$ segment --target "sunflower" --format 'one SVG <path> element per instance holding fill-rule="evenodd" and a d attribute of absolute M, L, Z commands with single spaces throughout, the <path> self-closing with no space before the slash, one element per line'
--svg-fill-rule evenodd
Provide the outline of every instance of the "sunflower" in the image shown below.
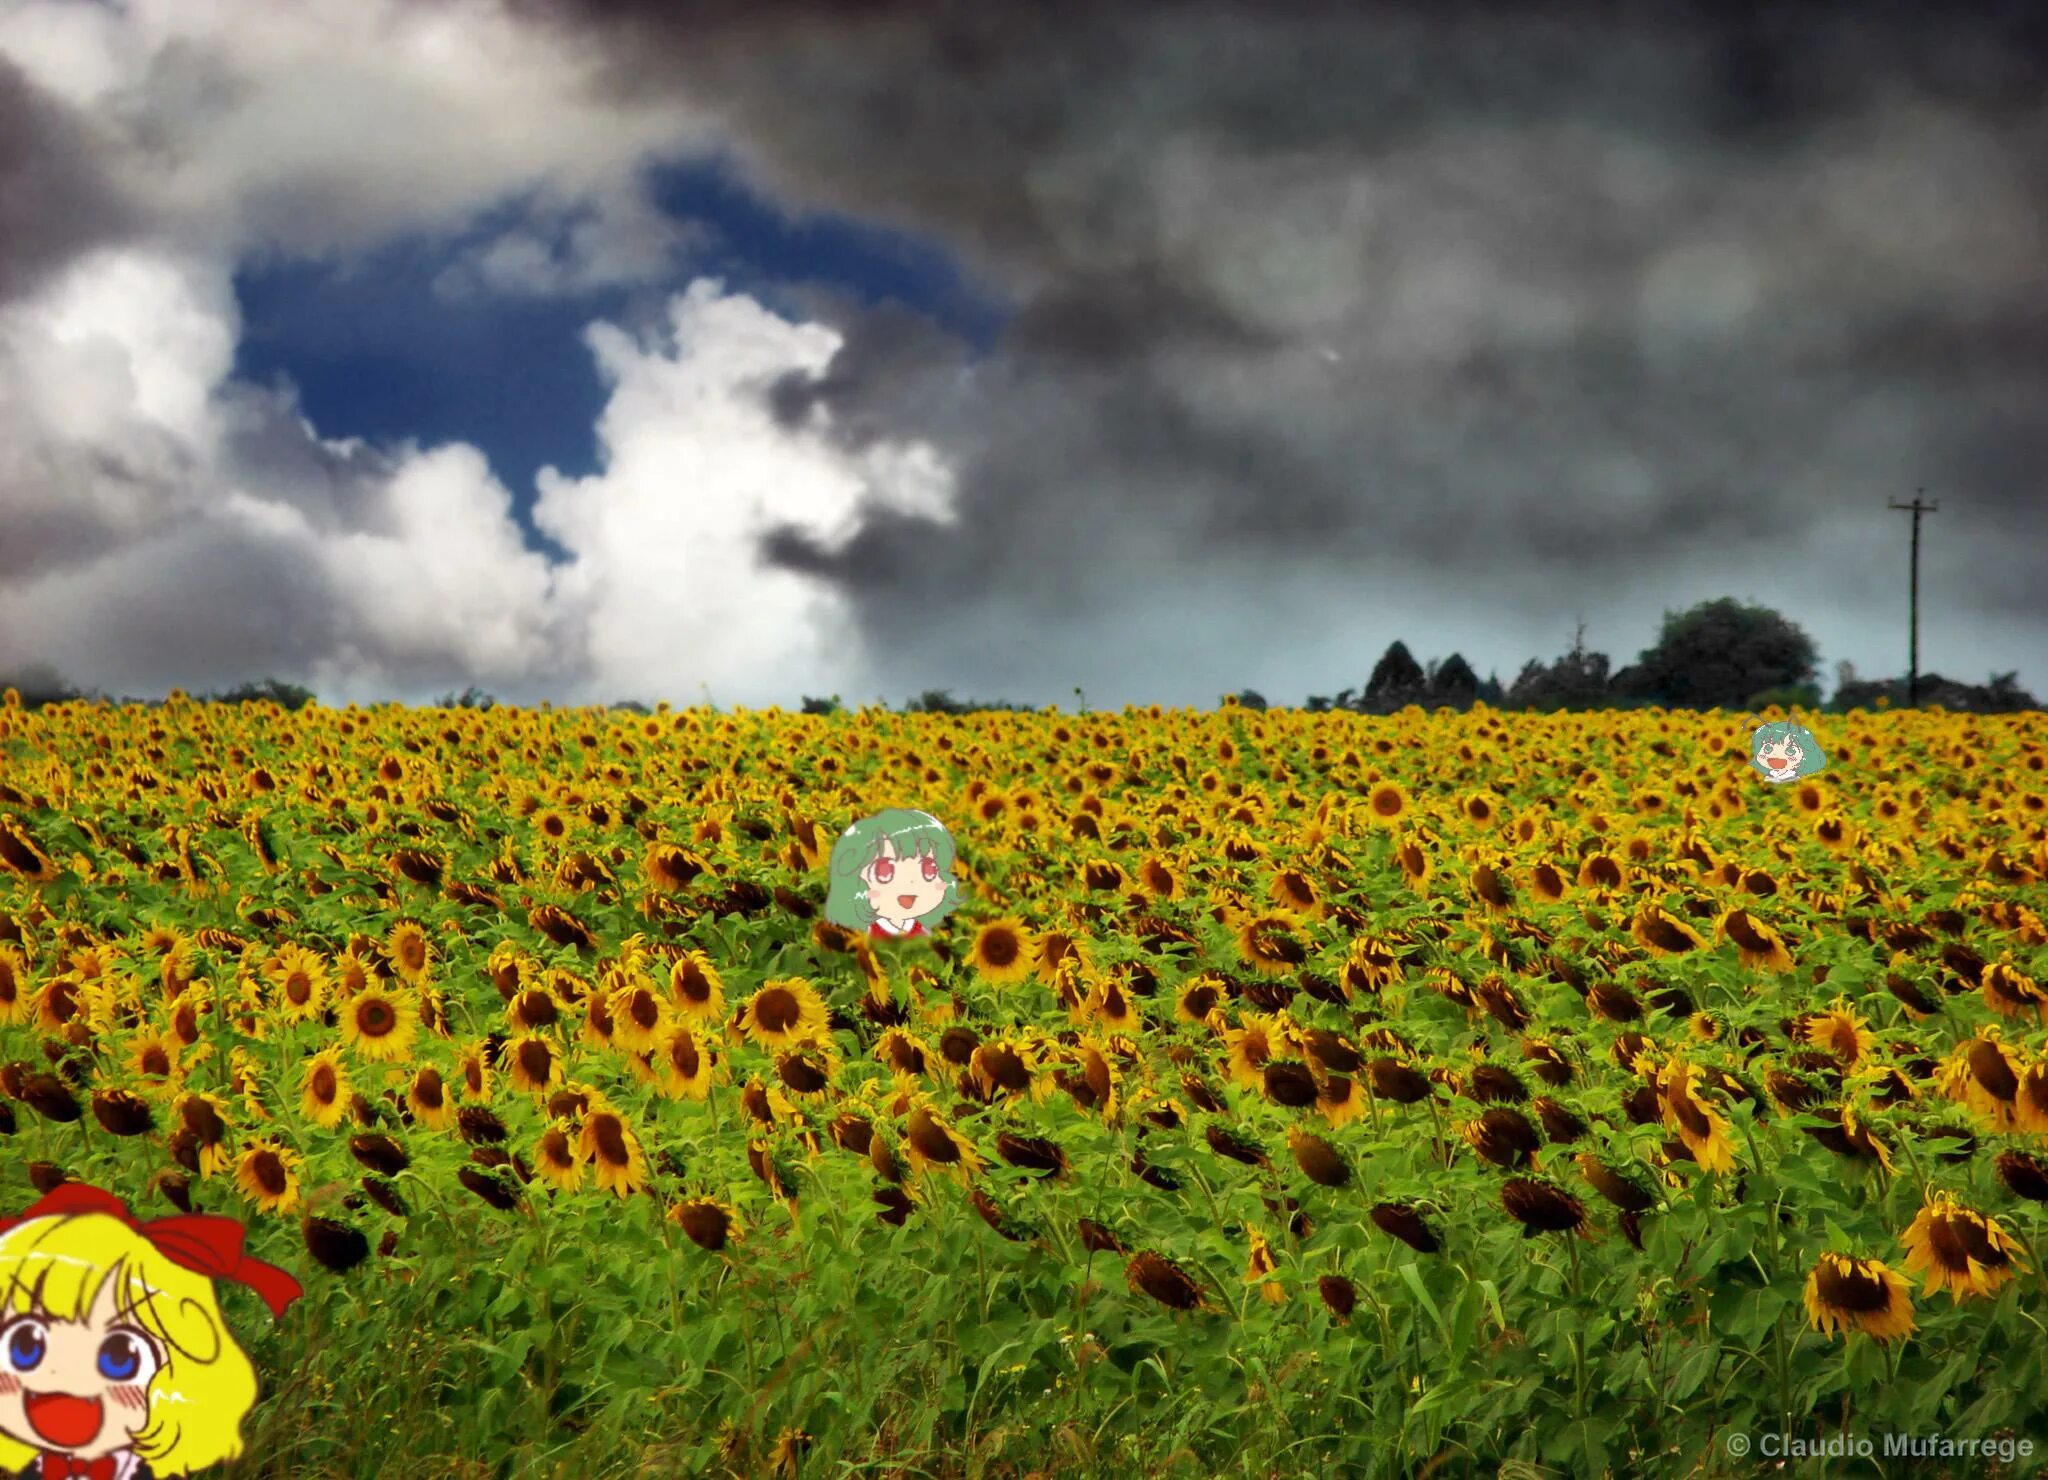
<path fill-rule="evenodd" d="M 1256 1091 L 1263 1090 L 1265 1065 L 1286 1049 L 1285 1032 L 1276 1020 L 1256 1013 L 1243 1014 L 1239 1027 L 1224 1027 L 1222 1032 L 1227 1048 L 1230 1079 L 1244 1089 Z"/>
<path fill-rule="evenodd" d="M 1078 971 L 1085 972 L 1091 967 L 1091 953 L 1081 940 L 1064 931 L 1051 930 L 1019 943 L 1030 953 L 1033 972 L 1041 984 L 1050 987 L 1056 986 L 1061 969 L 1069 963 Z"/>
<path fill-rule="evenodd" d="M 609 1107 L 594 1104 L 584 1117 L 578 1149 L 591 1169 L 595 1182 L 600 1189 L 612 1191 L 622 1198 L 645 1187 L 647 1175 L 646 1160 L 638 1138 L 619 1112 Z"/>
<path fill-rule="evenodd" d="M 351 997 L 367 989 L 378 977 L 366 948 L 352 944 L 335 957 L 330 980 L 337 998 Z"/>
<path fill-rule="evenodd" d="M 991 1099 L 1000 1094 L 1013 1098 L 1042 1098 L 1051 1088 L 1050 1081 L 1039 1076 L 1037 1052 L 1033 1046 L 1013 1038 L 1005 1037 L 983 1042 L 972 1050 L 969 1062 L 969 1074 L 984 1096 Z"/>
<path fill-rule="evenodd" d="M 1253 970 L 1265 976 L 1283 976 L 1298 970 L 1307 961 L 1307 951 L 1296 933 L 1298 924 L 1295 915 L 1284 911 L 1272 911 L 1247 916 L 1237 925 L 1236 942 L 1239 957 Z"/>
<path fill-rule="evenodd" d="M 2031 977 L 2021 972 L 2009 962 L 2004 961 L 1987 965 L 1981 977 L 1981 989 L 1985 1002 L 1995 1012 L 2004 1017 L 2021 1017 L 2032 1013 L 2037 1020 L 2048 1017 L 2048 996 Z"/>
<path fill-rule="evenodd" d="M 29 969 L 23 952 L 16 946 L 0 941 L 0 1027 L 21 1021 L 28 1013 L 30 996 Z"/>
<path fill-rule="evenodd" d="M 440 1070 L 430 1065 L 425 1065 L 417 1069 L 408 1087 L 407 1106 L 413 1117 L 421 1123 L 438 1130 L 445 1130 L 457 1124 L 459 1111 L 448 1094 Z M 480 1106 L 467 1108 L 481 1110 Z"/>
<path fill-rule="evenodd" d="M 1830 1252 L 1822 1255 L 1809 1275 L 1803 1300 L 1814 1328 L 1829 1336 L 1837 1329 L 1861 1331 L 1882 1341 L 1906 1337 L 1914 1328 L 1909 1282 L 1882 1262 Z"/>
<path fill-rule="evenodd" d="M 671 1098 L 702 1100 L 708 1096 L 711 1088 L 715 1057 L 709 1045 L 698 1038 L 696 1030 L 686 1023 L 670 1025 L 660 1044 L 658 1061 L 658 1083 L 663 1093 Z"/>
<path fill-rule="evenodd" d="M 927 1074 L 936 1056 L 924 1040 L 902 1028 L 894 1027 L 882 1034 L 873 1052 L 876 1059 L 889 1069 L 900 1086 Z"/>
<path fill-rule="evenodd" d="M 1674 1060 L 1667 1063 L 1659 1076 L 1659 1096 L 1664 1109 L 1664 1124 L 1675 1131 L 1702 1168 L 1710 1172 L 1728 1172 L 1734 1170 L 1734 1158 L 1728 1137 L 1729 1123 L 1719 1111 L 1695 1092 L 1700 1075 L 1699 1067 Z"/>
<path fill-rule="evenodd" d="M 1353 942 L 1348 953 L 1342 979 L 1345 986 L 1353 991 L 1378 992 L 1401 981 L 1402 966 L 1395 945 L 1378 936 L 1368 934 L 1357 937 Z"/>
<path fill-rule="evenodd" d="M 969 1180 L 983 1166 L 982 1158 L 974 1147 L 949 1126 L 944 1118 L 927 1105 L 919 1104 L 912 1110 L 905 1127 L 903 1139 L 912 1169 L 927 1174 L 933 1169 L 953 1173 Z"/>
<path fill-rule="evenodd" d="M 618 1046 L 632 1052 L 646 1051 L 656 1045 L 664 1024 L 664 1005 L 648 982 L 625 982 L 611 990 L 607 1002 L 608 1014 L 614 1026 L 613 1037 Z"/>
<path fill-rule="evenodd" d="M 563 1072 L 560 1055 L 551 1040 L 540 1034 L 529 1033 L 507 1040 L 500 1052 L 500 1063 L 514 1087 L 524 1092 L 539 1094 L 546 1093 L 561 1081 Z"/>
<path fill-rule="evenodd" d="M 173 1108 L 180 1122 L 180 1130 L 195 1157 L 197 1170 L 201 1176 L 210 1176 L 227 1168 L 228 1157 L 224 1144 L 227 1128 L 224 1114 L 226 1107 L 221 1099 L 210 1093 L 189 1092 L 180 1096 Z"/>
<path fill-rule="evenodd" d="M 1149 1251 L 1141 1251 L 1126 1262 L 1126 1278 L 1132 1292 L 1146 1295 L 1173 1310 L 1200 1310 L 1208 1308 L 1202 1286 L 1181 1266 L 1165 1256 Z"/>
<path fill-rule="evenodd" d="M 736 1211 L 724 1203 L 711 1198 L 699 1197 L 674 1204 L 667 1213 L 668 1220 L 677 1224 L 694 1243 L 708 1252 L 717 1252 L 744 1237 L 744 1228 Z"/>
<path fill-rule="evenodd" d="M 1081 1021 L 1094 1024 L 1111 1033 L 1137 1032 L 1142 1022 L 1138 1009 L 1122 982 L 1113 977 L 1104 977 L 1085 998 L 1080 1016 Z"/>
<path fill-rule="evenodd" d="M 1409 887 L 1418 890 L 1426 884 L 1432 872 L 1432 863 L 1430 851 L 1422 834 L 1414 831 L 1402 833 L 1394 848 L 1394 858 Z"/>
<path fill-rule="evenodd" d="M 1866 1021 L 1848 1005 L 1845 999 L 1838 997 L 1828 1011 L 1811 1015 L 1804 1026 L 1804 1042 L 1831 1054 L 1845 1066 L 1854 1066 L 1868 1055 L 1874 1041 L 1868 1032 Z"/>
<path fill-rule="evenodd" d="M 412 920 L 400 920 L 392 927 L 385 944 L 394 970 L 408 983 L 417 984 L 423 981 L 430 965 L 431 947 L 425 928 Z"/>
<path fill-rule="evenodd" d="M 1969 1296 L 1991 1296 L 2013 1275 L 2026 1269 L 2017 1259 L 2018 1244 L 1994 1220 L 1959 1204 L 1952 1196 L 1940 1193 L 1927 1202 L 1901 1239 L 1909 1252 L 1903 1268 L 1910 1273 L 1925 1271 L 1927 1276 L 1922 1295 L 1929 1296 L 1946 1287 L 1954 1304 Z"/>
<path fill-rule="evenodd" d="M 2020 1069 L 1993 1025 L 1958 1046 L 1941 1073 L 1941 1089 L 1946 1096 L 1988 1118 L 1999 1130 L 2012 1130 L 2016 1121 L 2016 1099 L 2020 1086 Z"/>
<path fill-rule="evenodd" d="M 1631 929 L 1632 936 L 1638 943 L 1658 956 L 1678 955 L 1705 948 L 1705 941 L 1690 925 L 1656 905 L 1646 905 L 1634 918 Z"/>
<path fill-rule="evenodd" d="M 587 1163 L 585 1152 L 566 1119 L 556 1117 L 543 1131 L 532 1149 L 535 1172 L 561 1191 L 573 1191 L 581 1184 Z"/>
<path fill-rule="evenodd" d="M 563 1002 L 545 981 L 517 989 L 507 1002 L 506 1017 L 509 1024 L 516 1032 L 538 1032 L 552 1028 L 564 1016 L 565 1008 Z"/>
<path fill-rule="evenodd" d="M 976 933 L 968 953 L 969 963 L 980 976 L 993 983 L 1001 985 L 1022 981 L 1032 972 L 1035 943 L 1023 923 L 1015 918 L 1004 918 L 984 924 Z"/>
<path fill-rule="evenodd" d="M 1747 909 L 1737 906 L 1724 911 L 1716 923 L 1717 939 L 1736 945 L 1741 965 L 1749 968 L 1778 972 L 1790 972 L 1794 963 L 1781 935 L 1768 924 L 1751 914 Z"/>
<path fill-rule="evenodd" d="M 238 1189 L 263 1212 L 290 1213 L 299 1203 L 299 1185 L 296 1169 L 300 1161 L 296 1153 L 271 1139 L 248 1142 L 236 1166 L 235 1179 Z"/>
<path fill-rule="evenodd" d="M 669 982 L 672 1005 L 684 1018 L 703 1024 L 717 1024 L 724 1020 L 726 1013 L 726 997 L 722 979 L 706 952 L 692 949 L 676 957 L 670 968 Z"/>
<path fill-rule="evenodd" d="M 125 1065 L 130 1075 L 147 1082 L 145 1088 L 159 1088 L 175 1082 L 179 1073 L 179 1056 L 183 1046 L 175 1036 L 158 1032 L 138 1034 L 129 1041 L 125 1057 Z"/>
<path fill-rule="evenodd" d="M 1584 1205 L 1575 1196 L 1552 1184 L 1533 1177 L 1512 1177 L 1503 1184 L 1501 1203 L 1503 1210 L 1523 1226 L 1523 1236 L 1528 1239 L 1544 1232 L 1583 1233 L 1587 1225 Z"/>
<path fill-rule="evenodd" d="M 409 997 L 372 986 L 340 1006 L 339 1025 L 343 1040 L 358 1057 L 371 1062 L 402 1063 L 410 1056 L 417 1022 L 417 1009 Z"/>
<path fill-rule="evenodd" d="M 458 1071 L 462 1096 L 471 1103 L 482 1103 L 490 1098 L 493 1071 L 490 1061 L 490 1047 L 486 1042 L 466 1046 L 458 1055 Z"/>
<path fill-rule="evenodd" d="M 802 978 L 771 979 L 746 1002 L 739 1015 L 738 1027 L 747 1039 L 763 1049 L 778 1049 L 807 1041 L 823 1033 L 827 1023 L 827 1010 L 813 988 Z"/>
<path fill-rule="evenodd" d="M 1370 1110 L 1369 1100 L 1351 1075 L 1327 1073 L 1316 1078 L 1316 1107 L 1332 1128 L 1340 1128 L 1368 1114 Z"/>
<path fill-rule="evenodd" d="M 338 1047 L 330 1046 L 313 1055 L 306 1063 L 302 1071 L 301 1111 L 304 1116 L 323 1129 L 332 1130 L 348 1113 L 351 1105 L 350 1086 Z"/>
<path fill-rule="evenodd" d="M 1155 855 L 1149 855 L 1140 862 L 1136 880 L 1140 888 L 1155 901 L 1172 901 L 1182 897 L 1181 879 L 1171 865 L 1165 860 Z"/>
<path fill-rule="evenodd" d="M 1284 1285 L 1271 1278 L 1278 1266 L 1269 1242 L 1261 1232 L 1252 1229 L 1249 1239 L 1250 1248 L 1244 1282 L 1261 1284 L 1261 1297 L 1270 1304 L 1284 1303 L 1286 1297 Z"/>
<path fill-rule="evenodd" d="M 1364 813 L 1373 826 L 1384 827 L 1395 826 L 1411 813 L 1413 803 L 1409 796 L 1399 783 L 1391 780 L 1382 780 L 1371 787 L 1364 801 Z"/>

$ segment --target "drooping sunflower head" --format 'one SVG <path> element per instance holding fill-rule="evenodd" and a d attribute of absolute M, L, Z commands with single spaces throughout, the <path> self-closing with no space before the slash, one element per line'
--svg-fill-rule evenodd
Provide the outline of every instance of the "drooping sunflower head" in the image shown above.
<path fill-rule="evenodd" d="M 1901 1238 L 1909 1253 L 1904 1266 L 1908 1273 L 1925 1272 L 1924 1294 L 1930 1296 L 1940 1289 L 1947 1289 L 1954 1303 L 1972 1296 L 1990 1296 L 2025 1267 L 2018 1259 L 2018 1245 L 1995 1220 L 1962 1205 L 1950 1194 L 1938 1194 L 1927 1202 Z"/>
<path fill-rule="evenodd" d="M 1855 1330 L 1886 1341 L 1907 1336 L 1914 1328 L 1910 1291 L 1906 1279 L 1880 1261 L 1831 1252 L 1823 1254 L 1808 1276 L 1803 1299 L 1813 1327 L 1826 1335 Z"/>

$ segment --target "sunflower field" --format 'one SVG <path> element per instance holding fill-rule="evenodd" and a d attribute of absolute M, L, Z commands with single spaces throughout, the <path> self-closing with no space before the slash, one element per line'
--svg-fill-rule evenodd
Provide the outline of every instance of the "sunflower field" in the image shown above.
<path fill-rule="evenodd" d="M 1803 715 L 1828 745 L 1829 769 L 1785 788 L 1758 779 L 1733 716 L 1655 711 L 1604 714 L 1197 712 L 927 714 L 228 706 L 173 697 L 161 707 L 0 708 L 0 1215 L 66 1179 L 108 1188 L 146 1217 L 192 1208 L 244 1219 L 252 1253 L 298 1273 L 308 1294 L 276 1325 L 245 1290 L 222 1296 L 265 1385 L 231 1474 L 358 1477 L 772 1475 L 1738 1475 L 1773 1467 L 1732 1436 L 1934 1434 L 2048 1450 L 2048 922 L 2048 740 L 2032 716 Z M 953 832 L 964 904 L 929 940 L 857 938 L 822 919 L 825 856 L 841 828 L 888 805 L 928 809 Z M 1881 1455 L 1828 1473 L 1934 1473 Z"/>

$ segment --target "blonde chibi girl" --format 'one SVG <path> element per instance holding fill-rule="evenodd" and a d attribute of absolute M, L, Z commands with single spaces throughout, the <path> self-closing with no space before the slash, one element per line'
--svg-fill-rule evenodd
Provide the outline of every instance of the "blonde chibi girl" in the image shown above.
<path fill-rule="evenodd" d="M 926 935 L 928 922 L 935 925 L 958 905 L 958 887 L 952 873 L 955 860 L 954 844 L 944 826 L 929 813 L 905 809 L 890 809 L 852 824 L 835 841 L 829 860 L 830 879 L 825 911 L 828 921 L 881 937 Z"/>
<path fill-rule="evenodd" d="M 242 1454 L 240 1423 L 258 1396 L 254 1369 L 226 1328 L 213 1281 L 229 1279 L 252 1287 L 278 1317 L 303 1289 L 287 1271 L 243 1255 L 243 1226 L 225 1216 L 185 1215 L 138 1223 L 120 1199 L 97 1188 L 66 1182 L 14 1218 L 0 1221 L 0 1465 L 21 1480 L 143 1480 L 191 1474 Z"/>
<path fill-rule="evenodd" d="M 1816 774 L 1826 766 L 1825 756 L 1813 734 L 1803 726 L 1787 721 L 1761 724 L 1754 733 L 1750 745 L 1751 765 L 1762 774 L 1766 782 L 1776 784 Z"/>

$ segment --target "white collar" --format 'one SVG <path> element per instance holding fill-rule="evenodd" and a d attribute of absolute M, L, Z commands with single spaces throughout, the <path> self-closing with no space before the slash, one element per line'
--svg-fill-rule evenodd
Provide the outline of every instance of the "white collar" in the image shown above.
<path fill-rule="evenodd" d="M 908 934 L 915 928 L 919 922 L 913 919 L 909 924 L 898 927 L 883 917 L 877 916 L 875 923 L 881 927 L 885 933 L 896 935 Z"/>

